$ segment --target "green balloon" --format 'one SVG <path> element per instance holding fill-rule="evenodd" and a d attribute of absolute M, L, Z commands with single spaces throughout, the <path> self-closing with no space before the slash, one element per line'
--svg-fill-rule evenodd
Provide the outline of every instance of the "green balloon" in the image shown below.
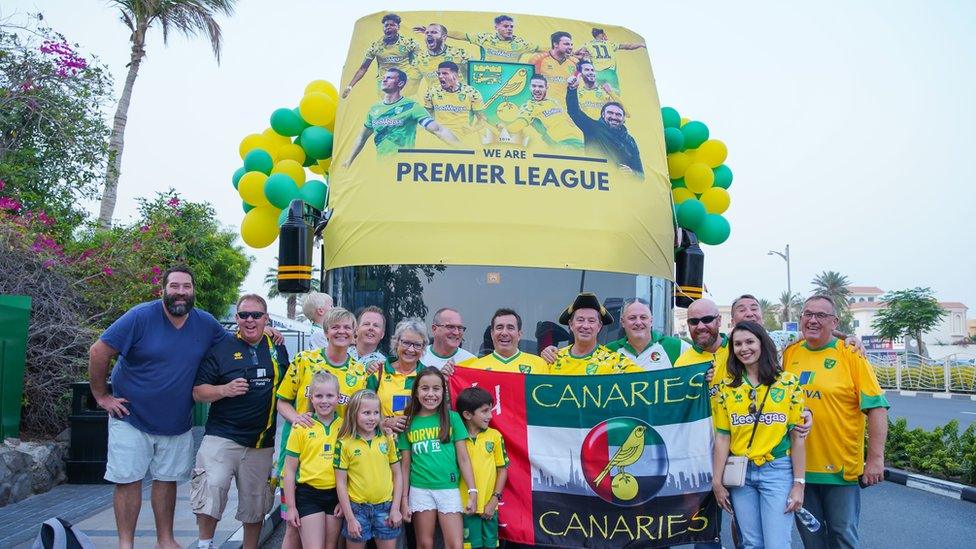
<path fill-rule="evenodd" d="M 242 205 L 244 213 L 247 213 L 256 207 L 244 201 L 242 201 Z"/>
<path fill-rule="evenodd" d="M 675 179 L 671 180 L 671 188 L 673 189 L 682 188 L 686 188 L 686 184 L 683 177 L 678 179 Z"/>
<path fill-rule="evenodd" d="M 300 197 L 310 206 L 319 210 L 323 210 L 327 201 L 328 193 L 328 185 L 322 181 L 316 180 L 309 180 L 299 190 Z"/>
<path fill-rule="evenodd" d="M 676 109 L 669 107 L 662 107 L 661 110 L 663 124 L 664 128 L 679 128 L 681 119 L 680 115 Z"/>
<path fill-rule="evenodd" d="M 332 153 L 333 139 L 333 134 L 323 127 L 313 126 L 304 130 L 301 135 L 301 146 L 309 157 L 319 160 L 330 158 Z"/>
<path fill-rule="evenodd" d="M 270 124 L 272 129 L 280 135 L 293 137 L 299 135 L 308 125 L 295 110 L 284 108 L 279 108 L 274 111 L 270 118 Z"/>
<path fill-rule="evenodd" d="M 679 129 L 684 137 L 684 145 L 685 149 L 696 149 L 709 138 L 709 131 L 707 127 L 704 123 L 697 121 L 690 121 Z"/>
<path fill-rule="evenodd" d="M 679 226 L 692 231 L 697 232 L 707 214 L 705 206 L 697 199 L 687 199 L 676 207 L 676 218 Z"/>
<path fill-rule="evenodd" d="M 239 185 L 239 181 L 247 171 L 243 166 L 235 171 L 232 177 L 232 183 L 236 191 Z"/>
<path fill-rule="evenodd" d="M 702 243 L 710 245 L 719 245 L 725 242 L 728 238 L 730 234 L 730 226 L 727 220 L 723 216 L 716 214 L 707 214 L 696 232 L 697 235 Z"/>
<path fill-rule="evenodd" d="M 714 178 L 713 186 L 728 189 L 731 185 L 733 178 L 732 172 L 728 166 L 723 164 L 715 168 L 713 168 Z"/>
<path fill-rule="evenodd" d="M 684 135 L 680 129 L 672 127 L 668 127 L 664 129 L 664 134 L 667 154 L 682 151 L 684 148 L 685 140 Z"/>
<path fill-rule="evenodd" d="M 276 173 L 268 177 L 264 185 L 264 193 L 270 203 L 277 208 L 286 209 L 292 200 L 300 198 L 299 189 L 293 179 L 286 174 L 282 173 Z"/>
<path fill-rule="evenodd" d="M 273 159 L 269 153 L 261 149 L 254 149 L 246 154 L 244 161 L 244 167 L 246 172 L 254 171 L 258 171 L 266 174 L 270 174 L 273 167 Z"/>

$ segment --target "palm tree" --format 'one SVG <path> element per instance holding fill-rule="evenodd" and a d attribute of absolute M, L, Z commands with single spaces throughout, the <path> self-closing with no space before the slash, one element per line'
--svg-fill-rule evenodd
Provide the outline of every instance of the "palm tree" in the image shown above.
<path fill-rule="evenodd" d="M 850 294 L 848 278 L 840 273 L 833 271 L 824 271 L 816 276 L 811 283 L 814 288 L 814 293 L 828 296 L 835 301 L 839 313 L 847 309 L 847 299 Z"/>
<path fill-rule="evenodd" d="M 236 0 L 109 0 L 119 8 L 122 22 L 130 29 L 131 54 L 125 82 L 115 115 L 109 143 L 109 156 L 98 222 L 101 228 L 110 228 L 117 198 L 117 189 L 120 172 L 128 110 L 136 77 L 141 63 L 146 54 L 145 48 L 147 32 L 157 22 L 162 30 L 165 44 L 170 30 L 174 28 L 189 38 L 204 33 L 209 40 L 215 57 L 219 64 L 221 45 L 221 29 L 214 16 L 220 14 L 231 16 Z"/>
<path fill-rule="evenodd" d="M 778 305 L 780 309 L 780 318 L 782 322 L 787 322 L 791 317 L 794 321 L 798 321 L 802 303 L 800 295 L 795 293 L 791 294 L 785 291 L 781 293 Z M 787 311 L 791 313 L 788 318 Z"/>
<path fill-rule="evenodd" d="M 762 312 L 763 324 L 766 329 L 770 331 L 782 329 L 778 317 L 779 305 L 772 302 L 772 301 L 762 298 L 758 300 Z"/>
<path fill-rule="evenodd" d="M 284 296 L 286 297 L 287 317 L 292 320 L 296 319 L 297 309 L 297 299 L 299 294 L 291 293 L 282 294 L 278 289 L 277 282 L 277 268 L 273 266 L 268 268 L 264 281 L 268 288 L 268 298 L 273 299 Z M 317 273 L 319 269 L 317 267 L 313 269 L 311 281 L 311 291 L 320 291 L 320 281 Z"/>

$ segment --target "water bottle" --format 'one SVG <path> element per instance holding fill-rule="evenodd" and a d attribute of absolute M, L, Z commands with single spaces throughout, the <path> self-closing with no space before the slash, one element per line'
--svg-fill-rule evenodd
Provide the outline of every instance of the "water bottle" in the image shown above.
<path fill-rule="evenodd" d="M 814 515 L 804 508 L 800 507 L 795 513 L 800 522 L 806 529 L 812 533 L 819 531 L 821 527 L 821 523 Z"/>

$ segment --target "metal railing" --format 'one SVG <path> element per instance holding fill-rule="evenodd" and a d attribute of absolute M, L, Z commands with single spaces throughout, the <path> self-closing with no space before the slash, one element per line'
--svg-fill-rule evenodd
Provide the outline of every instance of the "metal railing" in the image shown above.
<path fill-rule="evenodd" d="M 976 394 L 976 365 L 967 360 L 960 359 L 956 354 L 935 360 L 912 353 L 900 353 L 896 356 L 888 355 L 867 355 L 873 367 L 880 385 L 885 389 L 953 393 L 963 393 Z"/>

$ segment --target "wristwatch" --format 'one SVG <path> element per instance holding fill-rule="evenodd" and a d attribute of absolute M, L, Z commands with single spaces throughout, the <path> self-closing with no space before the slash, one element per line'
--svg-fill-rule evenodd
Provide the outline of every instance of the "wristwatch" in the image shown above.
<path fill-rule="evenodd" d="M 500 502 L 502 501 L 502 494 L 498 492 L 496 492 L 491 495 L 494 497 Z"/>
<path fill-rule="evenodd" d="M 795 484 L 796 483 L 803 485 L 806 483 L 805 478 L 794 478 L 793 480 Z"/>

